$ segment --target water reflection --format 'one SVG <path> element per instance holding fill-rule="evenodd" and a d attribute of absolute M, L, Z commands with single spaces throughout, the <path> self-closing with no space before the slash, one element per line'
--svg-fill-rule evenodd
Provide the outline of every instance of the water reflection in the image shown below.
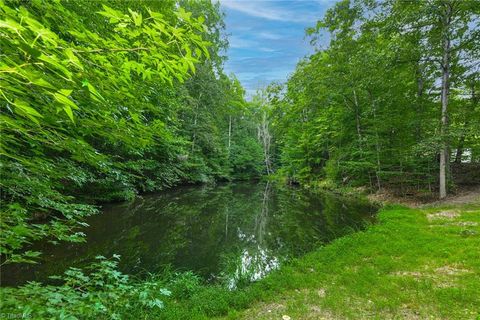
<path fill-rule="evenodd" d="M 250 247 L 243 250 L 241 254 L 235 263 L 236 267 L 235 272 L 226 275 L 228 288 L 235 289 L 239 283 L 250 282 L 261 279 L 271 271 L 277 269 L 280 265 L 279 258 L 275 256 L 275 252 L 270 252 L 265 241 L 267 235 L 267 228 L 271 187 L 270 182 L 266 182 L 262 197 L 261 208 L 255 216 L 254 232 L 250 235 L 243 233 L 241 229 L 238 229 L 238 238 L 244 241 Z"/>
<path fill-rule="evenodd" d="M 36 266 L 18 265 L 2 268 L 2 285 L 15 285 L 30 280 L 46 280 L 48 275 L 61 273 L 69 266 L 80 266 L 93 260 L 96 255 L 110 256 L 116 253 L 122 256 L 120 268 L 127 273 L 140 275 L 144 273 L 161 271 L 168 266 L 180 270 L 192 270 L 208 281 L 220 281 L 232 288 L 260 279 L 290 258 L 310 251 L 320 245 L 355 229 L 362 228 L 376 210 L 368 204 L 327 194 L 313 195 L 299 189 L 280 189 L 268 183 L 237 183 L 210 187 L 184 187 L 160 194 L 141 197 L 129 203 L 105 206 L 102 214 L 89 218 L 90 227 L 85 230 L 88 240 L 86 244 L 63 244 L 56 246 L 46 243 L 37 244 L 35 248 L 44 251 L 42 263 Z"/>
<path fill-rule="evenodd" d="M 242 252 L 238 264 L 234 273 L 227 276 L 226 284 L 229 289 L 236 289 L 239 284 L 247 283 L 261 279 L 271 271 L 279 268 L 280 262 L 278 258 L 263 248 L 257 245 L 256 251 L 250 252 L 247 248 Z"/>

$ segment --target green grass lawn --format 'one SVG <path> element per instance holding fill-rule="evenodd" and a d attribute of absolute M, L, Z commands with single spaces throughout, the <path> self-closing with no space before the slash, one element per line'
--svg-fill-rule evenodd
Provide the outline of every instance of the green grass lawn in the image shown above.
<path fill-rule="evenodd" d="M 469 205 L 416 209 L 390 205 L 380 211 L 377 223 L 366 230 L 339 239 L 297 260 L 270 275 L 266 278 L 243 289 L 231 292 L 217 287 L 204 287 L 193 293 L 188 299 L 167 303 L 162 316 L 173 319 L 198 319 L 219 316 L 229 319 L 425 319 L 480 319 L 480 205 Z"/>
<path fill-rule="evenodd" d="M 231 311 L 227 318 L 264 319 L 289 319 L 361 319 L 480 319 L 480 206 L 470 205 L 458 207 L 440 207 L 416 210 L 403 207 L 387 207 L 379 213 L 378 223 L 367 230 L 341 238 L 299 260 L 293 265 L 265 279 L 269 294 L 246 311 L 240 312 Z"/>

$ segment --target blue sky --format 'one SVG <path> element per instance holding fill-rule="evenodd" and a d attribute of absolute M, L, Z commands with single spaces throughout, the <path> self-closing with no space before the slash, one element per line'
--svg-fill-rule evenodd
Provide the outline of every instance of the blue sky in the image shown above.
<path fill-rule="evenodd" d="M 293 71 L 298 60 L 314 51 L 305 35 L 305 28 L 314 26 L 328 8 L 334 5 L 335 0 L 219 0 L 222 8 L 226 15 L 226 30 L 229 37 L 230 48 L 227 53 L 228 60 L 225 66 L 226 74 L 233 72 L 241 82 L 250 97 L 258 89 L 273 81 L 284 82 Z"/>

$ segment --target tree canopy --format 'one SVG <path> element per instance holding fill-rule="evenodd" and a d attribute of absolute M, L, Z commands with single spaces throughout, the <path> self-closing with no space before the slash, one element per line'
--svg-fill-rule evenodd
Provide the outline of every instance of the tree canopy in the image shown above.
<path fill-rule="evenodd" d="M 445 196 L 447 187 L 452 189 L 450 162 L 460 164 L 462 159 L 478 163 L 480 155 L 480 109 L 478 104 L 480 35 L 479 3 L 474 1 L 353 1 L 345 0 L 336 4 L 315 27 L 308 30 L 315 44 L 328 34 L 330 38 L 329 46 L 304 59 L 283 88 L 269 90 L 276 97 L 271 103 L 274 110 L 272 114 L 280 169 L 294 180 L 306 183 L 319 179 L 350 186 L 367 186 L 372 189 L 389 188 L 399 190 L 404 194 L 413 191 L 434 192 L 440 188 L 441 197 Z"/>
<path fill-rule="evenodd" d="M 215 179 L 248 178 L 262 173 L 260 147 L 257 142 L 252 110 L 244 99 L 244 90 L 234 77 L 223 73 L 224 51 L 227 45 L 223 30 L 223 16 L 217 3 L 190 1 L 133 2 L 117 1 L 12 1 L 0 2 L 1 90 L 0 108 L 2 180 L 2 219 L 1 252 L 4 262 L 31 261 L 39 252 L 22 251 L 26 244 L 39 239 L 82 241 L 82 233 L 76 229 L 84 224 L 82 218 L 96 211 L 95 202 L 129 199 L 139 192 L 151 192 L 182 183 L 208 182 Z"/>
<path fill-rule="evenodd" d="M 360 187 L 369 191 L 387 190 L 402 194 L 437 195 L 442 199 L 455 189 L 461 175 L 469 183 L 480 183 L 480 1 L 459 0 L 385 1 L 363 0 L 340 0 L 307 31 L 315 51 L 300 61 L 286 83 L 272 83 L 247 101 L 246 92 L 235 75 L 224 72 L 228 42 L 220 3 L 207 0 L 135 0 L 0 0 L 0 265 L 37 262 L 42 253 L 29 248 L 37 241 L 56 243 L 85 241 L 86 216 L 98 213 L 101 203 L 132 200 L 137 194 L 155 192 L 179 185 L 250 179 L 275 179 L 308 186 L 341 187 Z M 7 289 L 7 310 L 19 311 L 27 300 L 34 299 L 22 316 L 31 316 L 30 306 L 42 318 L 69 318 L 74 312 L 93 318 L 100 316 L 118 319 L 131 312 L 164 307 L 161 299 L 170 294 L 160 280 L 134 281 L 117 270 L 119 255 L 110 259 L 100 256 L 83 270 L 70 268 L 58 279 L 60 286 L 31 283 L 20 288 Z M 190 274 L 183 281 L 199 282 Z"/>

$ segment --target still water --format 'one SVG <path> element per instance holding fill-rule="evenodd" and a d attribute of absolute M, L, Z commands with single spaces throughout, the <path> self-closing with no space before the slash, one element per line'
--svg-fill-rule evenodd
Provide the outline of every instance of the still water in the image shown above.
<path fill-rule="evenodd" d="M 97 255 L 110 257 L 114 254 L 121 255 L 120 270 L 126 273 L 140 275 L 150 272 L 160 272 L 166 268 L 182 271 L 190 270 L 200 275 L 207 281 L 219 281 L 234 289 L 241 282 L 255 281 L 294 257 L 298 257 L 336 238 L 364 227 L 372 221 L 376 208 L 365 202 L 329 194 L 312 194 L 297 188 L 276 188 L 273 184 L 244 182 L 210 186 L 195 186 L 181 187 L 158 194 L 141 196 L 130 202 L 103 206 L 103 212 L 88 219 L 89 227 L 85 228 L 87 242 L 79 244 L 62 243 L 56 246 L 47 242 L 37 244 L 33 249 L 43 251 L 40 265 L 8 265 L 2 268 L 2 285 L 18 285 L 30 280 L 46 281 L 50 275 L 61 274 L 70 266 L 79 267 L 94 260 Z"/>

